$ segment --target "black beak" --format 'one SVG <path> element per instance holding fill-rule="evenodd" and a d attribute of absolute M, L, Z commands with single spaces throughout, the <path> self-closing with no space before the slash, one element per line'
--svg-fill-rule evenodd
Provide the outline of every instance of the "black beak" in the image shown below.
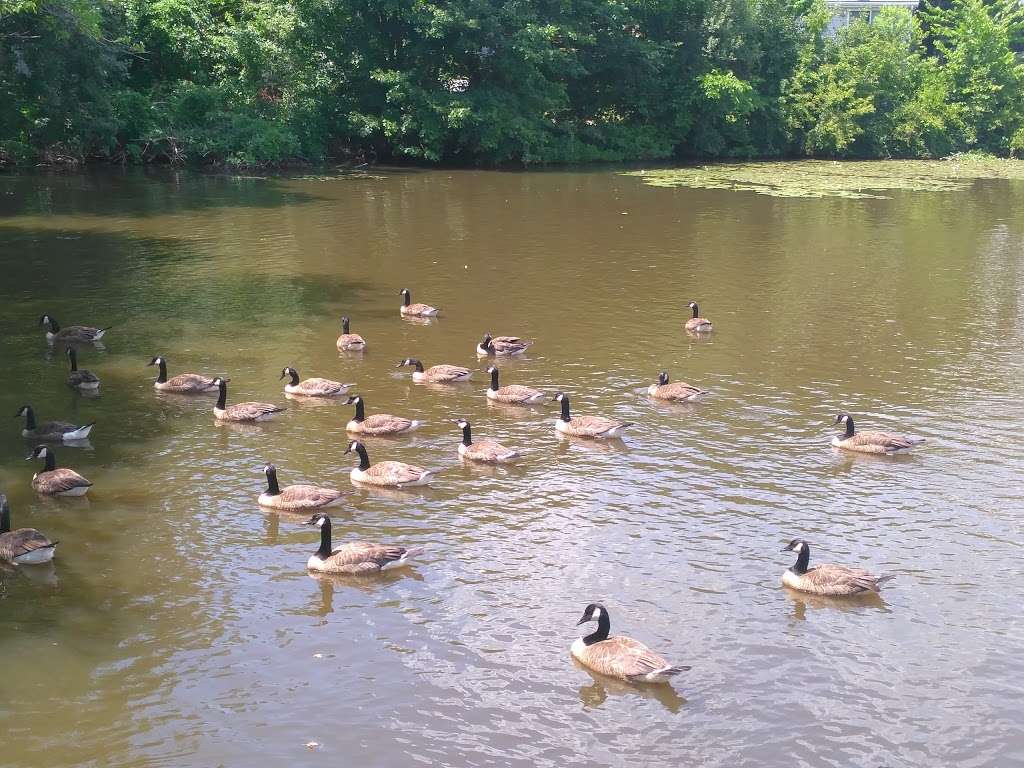
<path fill-rule="evenodd" d="M 146 364 L 147 367 L 152 366 L 156 363 L 152 360 Z"/>
<path fill-rule="evenodd" d="M 34 458 L 34 454 L 29 454 L 31 455 L 27 456 L 25 460 L 28 461 L 33 459 Z"/>
<path fill-rule="evenodd" d="M 788 545 L 781 550 L 779 551 L 784 552 L 792 551 L 793 549 L 792 545 Z"/>
<path fill-rule="evenodd" d="M 283 379 L 287 374 L 284 372 L 282 372 L 281 377 L 280 375 L 279 380 Z"/>
<path fill-rule="evenodd" d="M 589 622 L 590 618 L 586 616 L 584 616 L 577 622 L 576 626 L 579 626 L 583 624 Z"/>
<path fill-rule="evenodd" d="M 351 447 L 349 447 L 344 451 L 343 455 L 351 453 L 352 451 Z"/>
<path fill-rule="evenodd" d="M 316 520 L 311 519 L 302 523 L 303 525 L 307 526 L 315 524 Z"/>
<path fill-rule="evenodd" d="M 405 361 L 401 361 L 397 363 L 396 368 L 400 368 L 404 366 L 405 365 Z"/>

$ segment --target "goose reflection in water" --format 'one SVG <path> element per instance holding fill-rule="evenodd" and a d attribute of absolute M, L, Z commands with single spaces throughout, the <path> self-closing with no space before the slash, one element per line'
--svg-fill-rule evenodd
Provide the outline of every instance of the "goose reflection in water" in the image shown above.
<path fill-rule="evenodd" d="M 886 613 L 892 612 L 880 594 L 873 592 L 869 592 L 852 596 L 836 597 L 817 595 L 797 591 L 785 587 L 783 591 L 793 604 L 793 618 L 799 621 L 807 620 L 808 609 L 813 610 L 834 610 L 842 612 L 862 612 L 874 610 Z"/>
<path fill-rule="evenodd" d="M 656 701 L 672 714 L 678 713 L 686 703 L 686 699 L 681 696 L 672 685 L 656 685 L 634 684 L 601 675 L 590 670 L 576 660 L 572 659 L 574 666 L 591 677 L 593 683 L 579 687 L 578 694 L 584 709 L 600 709 L 610 697 L 634 697 Z"/>
<path fill-rule="evenodd" d="M 371 595 L 379 592 L 402 580 L 424 581 L 424 577 L 412 567 L 408 567 L 375 574 L 359 575 L 327 574 L 308 571 L 307 576 L 318 583 L 320 590 L 320 602 L 309 611 L 299 611 L 303 613 L 311 613 L 320 617 L 324 617 L 334 612 L 335 591 L 354 590 Z"/>

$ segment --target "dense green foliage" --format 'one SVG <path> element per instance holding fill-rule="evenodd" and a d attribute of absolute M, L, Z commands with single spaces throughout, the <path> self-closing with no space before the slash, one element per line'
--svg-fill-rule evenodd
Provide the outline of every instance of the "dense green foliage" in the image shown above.
<path fill-rule="evenodd" d="M 494 165 L 609 160 L 774 156 L 930 157 L 969 149 L 1005 154 L 1024 149 L 1024 69 L 1015 53 L 1024 27 L 1024 13 L 1016 0 L 947 0 L 916 15 L 891 9 L 869 24 L 859 20 L 833 37 L 824 33 L 830 15 L 821 0 L 408 0 L 2 0 L 0 12 L 0 161 L 109 159 L 115 161 L 257 165 L 347 157 Z"/>

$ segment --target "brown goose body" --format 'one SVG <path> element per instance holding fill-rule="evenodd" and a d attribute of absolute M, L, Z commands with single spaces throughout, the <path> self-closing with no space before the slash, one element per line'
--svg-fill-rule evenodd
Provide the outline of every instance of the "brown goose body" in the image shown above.
<path fill-rule="evenodd" d="M 43 458 L 45 461 L 44 470 L 33 475 L 31 486 L 39 494 L 58 496 L 81 496 L 86 494 L 93 483 L 78 473 L 70 469 L 56 467 L 55 455 L 51 449 L 44 445 L 39 445 L 26 459 Z"/>
<path fill-rule="evenodd" d="M 706 318 L 699 316 L 699 309 L 697 304 L 691 301 L 688 306 L 692 311 L 692 317 L 688 319 L 685 325 L 685 329 L 690 332 L 701 333 L 713 331 L 712 323 Z"/>
<path fill-rule="evenodd" d="M 808 568 L 810 549 L 804 540 L 794 540 L 782 551 L 795 551 L 798 555 L 798 560 L 793 567 L 785 571 L 782 577 L 782 584 L 796 590 L 818 595 L 841 597 L 880 592 L 880 584 L 895 578 L 891 575 L 877 576 L 864 569 L 832 564 L 824 564 Z"/>
<path fill-rule="evenodd" d="M 344 494 L 340 490 L 312 485 L 297 484 L 281 488 L 278 483 L 276 467 L 271 464 L 263 468 L 267 479 L 268 489 L 258 497 L 258 502 L 261 506 L 281 511 L 302 512 L 341 505 Z"/>
<path fill-rule="evenodd" d="M 36 423 L 34 411 L 29 404 L 21 407 L 15 417 L 25 416 L 25 425 L 21 432 L 24 437 L 43 442 L 72 442 L 86 440 L 96 422 L 91 422 L 85 425 L 76 425 L 71 423 L 55 421 Z"/>
<path fill-rule="evenodd" d="M 864 453 L 887 455 L 896 455 L 909 452 L 915 447 L 925 442 L 925 438 L 905 436 L 881 431 L 863 431 L 857 432 L 852 417 L 847 414 L 839 414 L 836 419 L 836 423 L 845 424 L 846 430 L 845 435 L 833 437 L 832 446 L 842 449 Z"/>
<path fill-rule="evenodd" d="M 311 571 L 322 573 L 350 575 L 374 575 L 382 571 L 407 565 L 409 559 L 423 552 L 423 548 L 360 542 L 350 542 L 336 547 L 332 546 L 331 518 L 322 513 L 317 513 L 305 524 L 319 526 L 321 533 L 321 547 L 307 560 L 307 568 Z"/>
<path fill-rule="evenodd" d="M 98 389 L 100 384 L 100 379 L 90 371 L 85 369 L 79 369 L 77 361 L 77 352 L 74 347 L 67 347 L 67 354 L 71 367 L 67 381 L 68 385 L 74 388 L 85 391 L 93 391 Z"/>
<path fill-rule="evenodd" d="M 670 382 L 667 371 L 659 374 L 658 384 L 653 384 L 648 387 L 648 394 L 657 399 L 676 402 L 686 402 L 698 399 L 708 393 L 685 382 Z"/>
<path fill-rule="evenodd" d="M 342 318 L 342 326 L 343 332 L 337 339 L 336 346 L 339 351 L 363 351 L 366 347 L 366 343 L 361 335 L 350 333 L 350 318 L 346 316 Z"/>
<path fill-rule="evenodd" d="M 403 296 L 404 303 L 400 308 L 400 312 L 403 316 L 420 317 L 434 317 L 439 313 L 439 309 L 424 303 L 413 303 L 411 300 L 411 292 L 407 289 L 402 289 L 399 294 Z"/>
<path fill-rule="evenodd" d="M 532 388 L 520 385 L 513 385 L 499 386 L 499 368 L 493 366 L 487 369 L 491 377 L 491 383 L 486 392 L 487 398 L 494 401 L 516 405 L 528 405 L 542 402 L 546 397 L 544 393 Z"/>
<path fill-rule="evenodd" d="M 218 387 L 218 401 L 214 408 L 214 416 L 218 421 L 235 422 L 260 422 L 268 420 L 276 416 L 285 410 L 284 408 L 273 404 L 260 402 L 245 402 L 229 406 L 225 405 L 227 393 L 226 382 L 223 378 L 217 377 L 215 381 Z"/>
<path fill-rule="evenodd" d="M 503 336 L 491 337 L 490 334 L 485 334 L 482 340 L 476 347 L 476 351 L 479 356 L 494 356 L 509 357 L 524 353 L 534 342 L 530 340 L 525 340 L 516 336 Z"/>
<path fill-rule="evenodd" d="M 101 340 L 110 327 L 100 328 L 78 325 L 62 328 L 57 321 L 50 316 L 44 314 L 40 319 L 40 324 L 47 325 L 46 336 L 49 343 L 82 344 L 93 343 Z"/>
<path fill-rule="evenodd" d="M 665 658 L 637 640 L 624 636 L 610 636 L 610 619 L 603 605 L 591 604 L 587 608 L 579 624 L 589 621 L 598 621 L 598 630 L 592 634 L 578 639 L 571 645 L 571 654 L 578 661 L 592 671 L 631 682 L 662 683 L 691 667 L 671 665 Z"/>
<path fill-rule="evenodd" d="M 52 561 L 57 543 L 53 542 L 35 528 L 24 528 L 11 531 L 10 509 L 5 495 L 0 494 L 0 561 L 20 565 L 42 564 Z"/>
<path fill-rule="evenodd" d="M 355 417 L 346 424 L 346 432 L 375 436 L 398 435 L 413 431 L 422 425 L 421 421 L 385 414 L 373 414 L 369 416 L 365 416 L 365 405 L 361 396 L 349 397 L 348 404 L 355 404 Z"/>

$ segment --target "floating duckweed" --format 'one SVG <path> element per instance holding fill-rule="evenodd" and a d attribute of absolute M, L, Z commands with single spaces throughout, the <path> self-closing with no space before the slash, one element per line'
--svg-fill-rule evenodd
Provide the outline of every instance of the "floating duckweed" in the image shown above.
<path fill-rule="evenodd" d="M 833 197 L 856 199 L 886 199 L 884 192 L 898 190 L 952 192 L 969 189 L 976 179 L 1024 179 L 1024 161 L 968 156 L 955 156 L 944 160 L 843 161 L 821 161 L 761 162 L 737 164 L 720 164 L 696 167 L 628 172 L 624 175 L 638 176 L 648 185 L 659 187 L 682 187 L 747 191 L 778 197 L 812 198 Z"/>

